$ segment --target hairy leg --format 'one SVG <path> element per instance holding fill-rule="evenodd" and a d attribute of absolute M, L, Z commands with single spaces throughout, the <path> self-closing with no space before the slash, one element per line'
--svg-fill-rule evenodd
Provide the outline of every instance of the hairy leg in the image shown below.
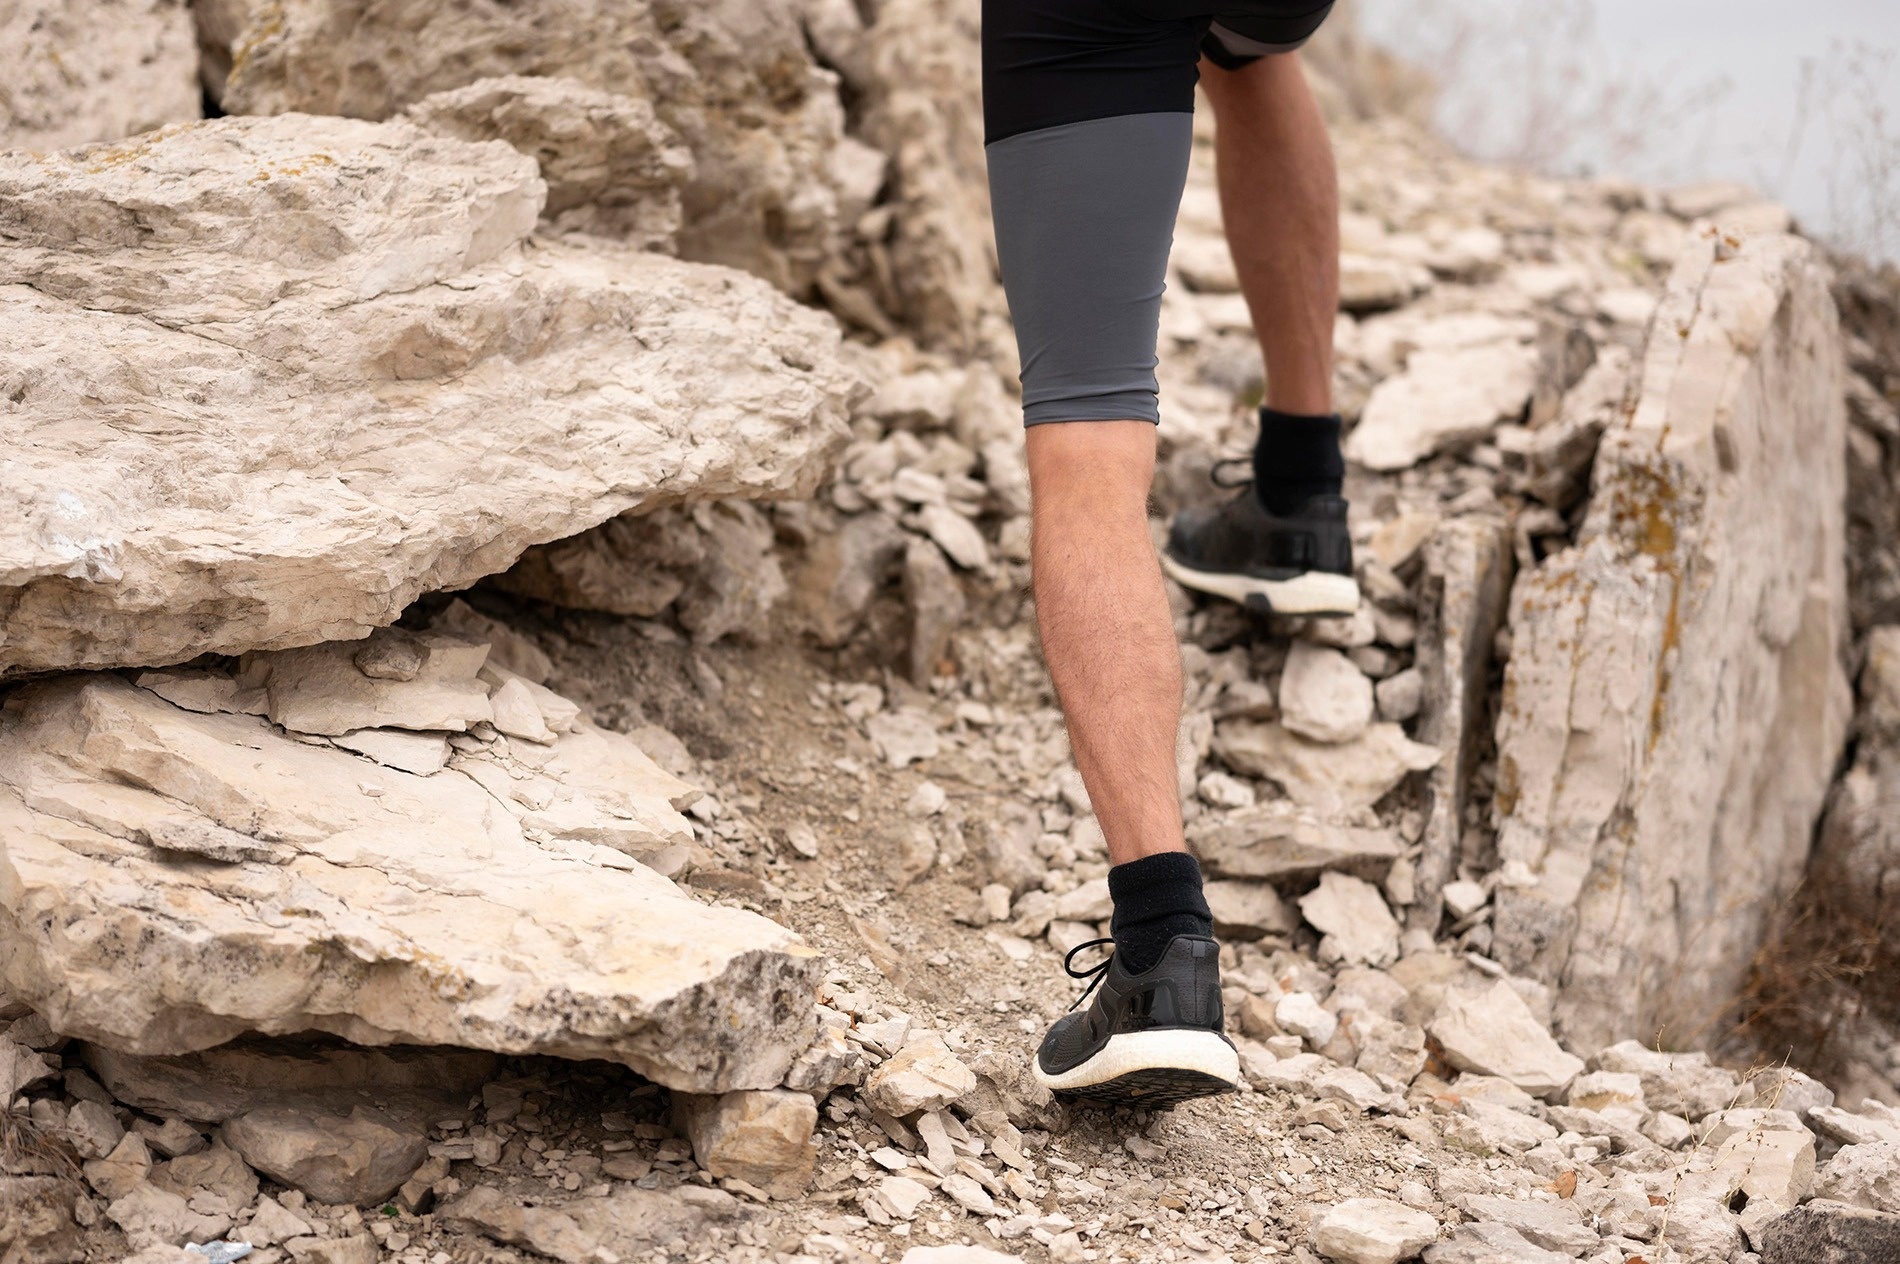
<path fill-rule="evenodd" d="M 1157 430 L 1146 420 L 1047 423 L 1028 428 L 1026 440 L 1032 488 L 1032 562 L 1038 622 L 1044 655 L 1063 709 L 1074 755 L 1104 833 L 1112 863 L 1119 865 L 1151 854 L 1185 850 L 1175 758 L 1182 689 L 1181 659 L 1147 518 L 1147 500 L 1154 471 Z"/>
<path fill-rule="evenodd" d="M 1225 70 L 1203 57 L 1201 81 L 1217 117 L 1217 175 L 1227 238 L 1264 355 L 1268 382 L 1267 407 L 1286 414 L 1321 416 L 1332 412 L 1333 333 L 1338 301 L 1339 212 L 1336 168 L 1326 126 L 1296 53 L 1266 56 L 1237 70 Z"/>

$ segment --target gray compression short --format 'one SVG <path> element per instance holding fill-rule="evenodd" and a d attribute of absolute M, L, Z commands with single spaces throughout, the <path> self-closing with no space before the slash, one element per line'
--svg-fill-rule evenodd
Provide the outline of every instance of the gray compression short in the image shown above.
<path fill-rule="evenodd" d="M 1333 5 L 1328 0 L 984 0 L 983 41 L 986 148 L 999 265 L 1019 343 L 1025 423 L 1159 418 L 1156 347 L 1167 260 L 1191 150 L 1193 95 L 1201 56 L 1233 70 L 1263 55 L 1295 49 L 1318 28 Z"/>

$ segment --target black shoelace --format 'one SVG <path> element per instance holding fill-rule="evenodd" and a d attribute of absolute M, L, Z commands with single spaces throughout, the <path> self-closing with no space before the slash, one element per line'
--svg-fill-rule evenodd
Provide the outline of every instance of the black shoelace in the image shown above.
<path fill-rule="evenodd" d="M 1073 960 L 1079 953 L 1104 945 L 1114 947 L 1115 941 L 1111 938 L 1099 938 L 1077 945 L 1066 954 L 1063 964 L 1066 973 L 1073 979 L 1091 979 L 1089 985 L 1069 1008 L 1069 1012 L 1073 1012 L 1089 999 L 1102 982 L 1114 960 L 1113 950 L 1097 964 L 1081 970 L 1074 969 Z"/>

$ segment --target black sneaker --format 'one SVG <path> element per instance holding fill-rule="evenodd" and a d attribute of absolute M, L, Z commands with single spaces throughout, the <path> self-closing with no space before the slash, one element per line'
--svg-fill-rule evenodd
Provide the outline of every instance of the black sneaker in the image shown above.
<path fill-rule="evenodd" d="M 1072 978 L 1096 977 L 1077 1005 L 1094 993 L 1093 1005 L 1058 1019 L 1044 1038 L 1035 1060 L 1037 1081 L 1058 1095 L 1082 1097 L 1117 1105 L 1166 1107 L 1188 1099 L 1234 1091 L 1239 1077 L 1238 1051 L 1224 1033 L 1217 944 L 1212 938 L 1185 935 L 1174 938 L 1154 968 L 1135 976 L 1123 969 L 1120 956 L 1111 956 L 1099 965 L 1079 972 L 1071 964 L 1076 954 L 1114 941 L 1096 940 L 1073 949 L 1063 963 Z"/>
<path fill-rule="evenodd" d="M 1185 587 L 1232 600 L 1260 613 L 1331 616 L 1354 614 L 1361 598 L 1354 576 L 1345 498 L 1327 495 L 1310 498 L 1292 515 L 1283 518 L 1267 511 L 1247 483 L 1237 497 L 1218 507 L 1184 509 L 1175 517 L 1162 561 L 1165 572 Z"/>

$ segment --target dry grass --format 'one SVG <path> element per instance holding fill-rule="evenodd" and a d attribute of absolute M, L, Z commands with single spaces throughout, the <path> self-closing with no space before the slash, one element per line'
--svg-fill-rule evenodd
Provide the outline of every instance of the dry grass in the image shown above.
<path fill-rule="evenodd" d="M 1729 1040 L 1736 1048 L 1773 1061 L 1783 1061 L 1826 1080 L 1844 1072 L 1861 1019 L 1871 1017 L 1891 1021 L 1900 1015 L 1900 975 L 1895 954 L 1883 947 L 1880 928 L 1841 909 L 1835 893 L 1842 889 L 1836 876 L 1816 870 L 1790 903 L 1786 916 L 1755 955 L 1748 987 L 1739 1001 L 1739 1020 Z"/>

